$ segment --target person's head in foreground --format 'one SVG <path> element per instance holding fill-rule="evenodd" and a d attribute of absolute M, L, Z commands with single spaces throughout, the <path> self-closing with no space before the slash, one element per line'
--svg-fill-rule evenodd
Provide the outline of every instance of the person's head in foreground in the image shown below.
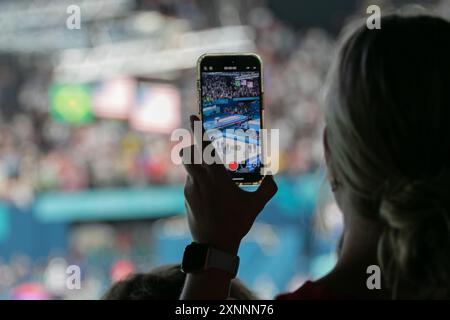
<path fill-rule="evenodd" d="M 140 273 L 132 275 L 126 279 L 113 284 L 104 295 L 102 299 L 109 300 L 178 300 L 182 290 L 186 276 L 181 270 L 180 265 L 177 264 L 173 265 L 166 265 L 158 267 L 147 273 Z M 231 284 L 230 293 L 231 298 L 239 300 L 256 300 L 255 295 L 248 289 L 236 278 Z"/>
<path fill-rule="evenodd" d="M 372 30 L 362 27 L 345 39 L 337 63 L 331 73 L 331 81 L 326 112 L 325 150 L 330 179 L 337 202 L 344 215 L 345 227 L 342 246 L 342 255 L 360 255 L 362 250 L 374 251 L 375 260 L 365 262 L 380 265 L 386 291 L 391 297 L 408 298 L 450 298 L 450 52 L 450 23 L 439 18 L 428 16 L 403 17 L 399 16 L 390 16 L 383 19 L 381 30 Z M 367 246 L 357 245 L 356 241 L 362 241 Z"/>
<path fill-rule="evenodd" d="M 325 115 L 324 147 L 329 179 L 336 201 L 344 216 L 344 231 L 337 264 L 331 272 L 317 281 L 309 282 L 293 293 L 280 296 L 281 299 L 324 298 L 450 298 L 450 23 L 440 18 L 428 16 L 407 16 L 392 15 L 382 18 L 381 29 L 369 29 L 363 24 L 344 38 L 330 75 Z M 271 178 L 267 176 L 256 193 L 245 193 L 224 178 L 218 182 L 223 173 L 218 167 L 204 165 L 196 166 L 185 165 L 189 175 L 185 190 L 189 219 L 194 240 L 210 244 L 236 254 L 242 239 L 248 231 L 257 215 L 278 189 Z M 220 297 L 225 291 L 220 292 L 218 285 L 225 282 L 220 276 L 204 274 L 203 278 L 194 275 L 188 278 L 183 293 L 184 298 L 207 297 Z M 381 290 L 369 290 L 367 270 L 370 265 L 381 266 Z M 215 287 L 206 285 L 215 280 Z"/>

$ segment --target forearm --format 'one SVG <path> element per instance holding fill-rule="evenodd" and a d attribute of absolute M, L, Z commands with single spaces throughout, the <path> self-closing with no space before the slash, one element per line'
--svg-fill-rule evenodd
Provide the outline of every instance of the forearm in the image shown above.
<path fill-rule="evenodd" d="M 225 272 L 215 269 L 211 269 L 200 273 L 192 274 L 187 275 L 182 293 L 180 299 L 183 300 L 221 300 L 228 299 L 231 280 L 231 276 Z"/>

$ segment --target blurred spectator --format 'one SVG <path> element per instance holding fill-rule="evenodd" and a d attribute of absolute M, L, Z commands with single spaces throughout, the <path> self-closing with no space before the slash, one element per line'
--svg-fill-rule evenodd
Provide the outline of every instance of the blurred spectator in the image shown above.
<path fill-rule="evenodd" d="M 178 300 L 182 290 L 186 276 L 181 270 L 179 265 L 169 265 L 156 268 L 145 274 L 136 274 L 131 276 L 126 279 L 116 283 L 105 293 L 103 299 L 108 300 Z M 256 296 L 237 279 L 233 279 L 230 290 L 230 297 L 239 300 L 255 300 Z"/>

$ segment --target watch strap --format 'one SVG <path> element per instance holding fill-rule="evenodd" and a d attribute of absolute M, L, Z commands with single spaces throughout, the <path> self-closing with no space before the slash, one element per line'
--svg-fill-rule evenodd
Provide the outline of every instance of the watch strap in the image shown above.
<path fill-rule="evenodd" d="M 237 256 L 213 247 L 207 244 L 203 244 L 192 242 L 185 249 L 181 266 L 182 271 L 185 273 L 198 273 L 210 269 L 215 269 L 223 271 L 234 277 L 236 277 L 239 266 L 239 257 Z"/>
<path fill-rule="evenodd" d="M 230 254 L 226 252 L 222 251 L 210 246 L 208 250 L 207 260 L 205 266 L 206 269 L 212 269 L 210 268 L 221 270 L 226 272 L 230 274 L 234 277 L 236 277 L 238 271 L 239 265 L 240 260 L 238 256 Z"/>

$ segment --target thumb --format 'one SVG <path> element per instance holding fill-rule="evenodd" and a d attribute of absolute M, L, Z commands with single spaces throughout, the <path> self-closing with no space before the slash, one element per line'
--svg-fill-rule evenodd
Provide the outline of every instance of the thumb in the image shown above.
<path fill-rule="evenodd" d="M 192 116 L 191 114 L 189 118 L 190 122 L 190 127 L 192 131 L 193 133 L 194 131 L 194 125 L 196 121 L 200 121 L 199 117 L 196 115 L 192 114 Z"/>
<path fill-rule="evenodd" d="M 212 142 L 208 139 L 204 142 L 205 131 L 204 127 L 200 123 L 199 128 L 201 130 L 195 130 L 195 123 L 201 121 L 199 117 L 197 115 L 193 114 L 189 116 L 191 130 L 194 135 L 194 137 L 203 150 Z"/>
<path fill-rule="evenodd" d="M 266 175 L 262 181 L 262 182 L 258 189 L 254 192 L 254 196 L 253 200 L 256 206 L 261 211 L 264 207 L 271 199 L 276 193 L 278 190 L 278 188 L 276 184 L 272 175 Z"/>

